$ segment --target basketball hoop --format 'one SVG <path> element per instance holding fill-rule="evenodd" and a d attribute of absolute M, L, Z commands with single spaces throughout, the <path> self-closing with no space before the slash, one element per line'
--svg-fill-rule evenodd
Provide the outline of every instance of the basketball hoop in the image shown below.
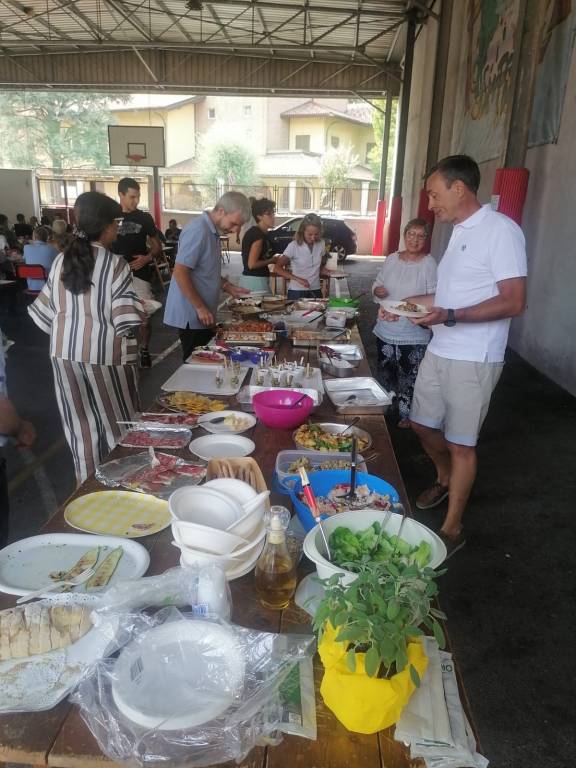
<path fill-rule="evenodd" d="M 127 158 L 131 163 L 131 164 L 138 165 L 139 162 L 143 159 L 143 155 L 142 155 L 135 153 L 134 154 L 130 154 L 126 156 Z"/>

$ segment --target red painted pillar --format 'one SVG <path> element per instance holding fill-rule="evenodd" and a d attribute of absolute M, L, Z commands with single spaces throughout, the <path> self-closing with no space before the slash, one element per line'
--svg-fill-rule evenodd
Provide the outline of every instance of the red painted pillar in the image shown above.
<path fill-rule="evenodd" d="M 373 242 L 372 255 L 377 256 L 383 255 L 383 237 L 387 206 L 385 200 L 379 200 L 377 204 L 375 227 Z"/>
<path fill-rule="evenodd" d="M 494 181 L 492 197 L 492 203 L 496 210 L 505 214 L 511 218 L 519 225 L 521 225 L 522 219 L 523 207 L 526 199 L 529 176 L 529 171 L 525 168 L 499 168 L 496 172 Z"/>
<path fill-rule="evenodd" d="M 391 200 L 388 235 L 385 250 L 386 255 L 397 250 L 399 246 L 400 236 L 400 231 L 402 212 L 402 196 L 394 196 Z"/>
<path fill-rule="evenodd" d="M 162 211 L 161 198 L 160 180 L 158 168 L 154 166 L 153 171 L 153 217 L 157 228 L 162 230 L 162 219 L 161 215 Z"/>
<path fill-rule="evenodd" d="M 430 233 L 425 245 L 425 250 L 428 254 L 431 249 L 431 237 L 433 230 L 435 219 L 434 214 L 429 209 L 429 205 L 428 196 L 424 187 L 420 193 L 417 217 L 425 220 L 428 224 Z"/>

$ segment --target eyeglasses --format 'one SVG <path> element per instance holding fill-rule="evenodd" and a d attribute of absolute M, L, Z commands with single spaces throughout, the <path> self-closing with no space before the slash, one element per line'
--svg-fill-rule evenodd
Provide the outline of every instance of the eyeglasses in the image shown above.
<path fill-rule="evenodd" d="M 421 240 L 425 240 L 427 237 L 427 235 L 423 233 L 412 232 L 408 232 L 405 236 L 408 238 L 412 238 Z"/>

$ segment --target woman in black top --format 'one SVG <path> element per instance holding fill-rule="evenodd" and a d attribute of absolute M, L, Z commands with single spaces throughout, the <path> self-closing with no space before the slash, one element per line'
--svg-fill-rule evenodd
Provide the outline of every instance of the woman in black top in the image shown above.
<path fill-rule="evenodd" d="M 271 200 L 264 198 L 253 201 L 252 212 L 256 225 L 247 230 L 243 237 L 241 246 L 242 250 L 243 273 L 238 282 L 239 285 L 252 291 L 264 291 L 269 292 L 269 282 L 270 272 L 267 265 L 286 262 L 285 257 L 272 255 L 272 246 L 267 236 L 268 230 L 274 226 L 275 203 Z"/>

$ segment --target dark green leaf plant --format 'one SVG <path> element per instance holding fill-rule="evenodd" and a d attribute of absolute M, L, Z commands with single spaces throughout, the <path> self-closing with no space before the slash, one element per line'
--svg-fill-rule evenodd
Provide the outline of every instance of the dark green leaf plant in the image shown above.
<path fill-rule="evenodd" d="M 313 625 L 320 639 L 328 621 L 337 632 L 335 640 L 347 643 L 346 665 L 352 673 L 356 671 L 356 652 L 365 652 L 365 668 L 368 676 L 388 678 L 402 671 L 408 665 L 407 644 L 427 632 L 433 634 L 442 649 L 445 644 L 445 637 L 438 619 L 446 619 L 445 615 L 432 605 L 438 590 L 435 579 L 445 572 L 426 567 L 421 569 L 416 563 L 390 562 L 386 563 L 363 563 L 358 576 L 351 584 L 342 584 L 342 574 L 335 574 L 331 577 L 320 581 L 326 590 L 316 612 Z M 416 669 L 410 664 L 410 675 L 415 685 L 419 686 L 420 680 Z"/>

